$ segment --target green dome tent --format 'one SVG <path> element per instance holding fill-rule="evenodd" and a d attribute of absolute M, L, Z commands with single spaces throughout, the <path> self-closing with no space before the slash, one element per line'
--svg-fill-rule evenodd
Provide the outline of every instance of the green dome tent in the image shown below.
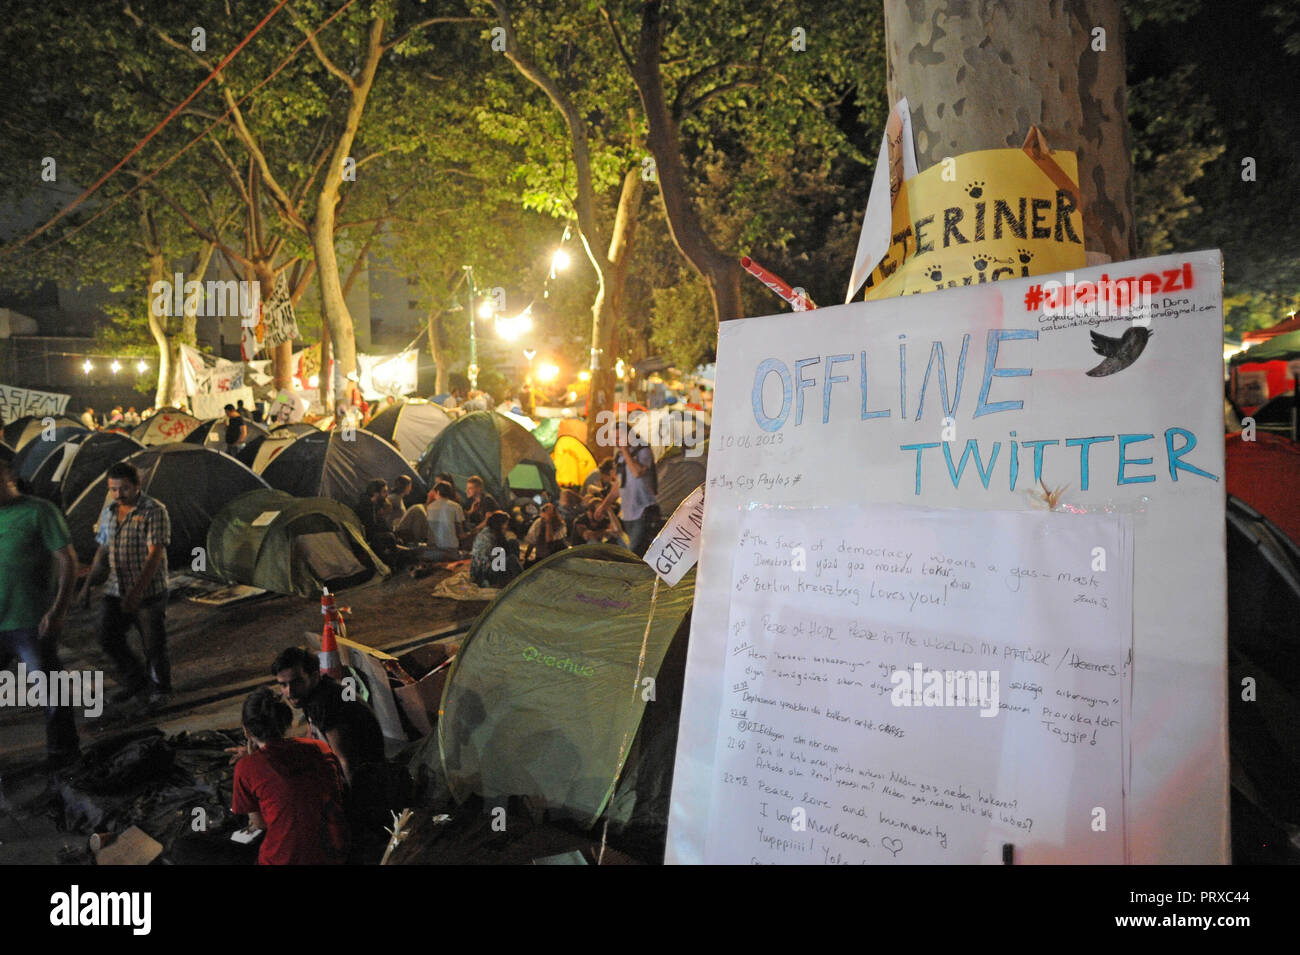
<path fill-rule="evenodd" d="M 387 577 L 389 570 L 367 545 L 359 519 L 351 509 L 327 497 L 298 498 L 276 489 L 259 489 L 244 493 L 227 504 L 213 519 L 207 535 L 209 570 L 225 582 L 246 584 L 278 593 L 308 596 L 319 595 L 323 586 L 336 590 L 368 580 L 377 573 Z"/>
<path fill-rule="evenodd" d="M 471 412 L 451 423 L 439 434 L 420 459 L 417 470 L 422 478 L 431 485 L 437 472 L 449 472 L 455 477 L 458 488 L 463 492 L 465 480 L 476 473 L 484 479 L 487 491 L 503 506 L 508 506 L 514 493 L 545 493 L 553 501 L 558 499 L 559 492 L 554 465 L 546 451 L 526 429 L 500 412 Z"/>
<path fill-rule="evenodd" d="M 414 490 L 413 500 L 422 501 L 428 490 L 396 448 L 379 436 L 363 430 L 326 432 L 320 431 L 299 436 L 262 467 L 261 474 L 267 485 L 300 497 L 327 496 L 348 506 L 358 504 L 368 481 L 382 478 L 391 486 L 397 477 L 404 475 L 411 478 Z M 276 434 L 261 442 L 261 450 L 271 445 Z"/>
<path fill-rule="evenodd" d="M 559 552 L 536 565 L 505 588 L 479 618 L 466 637 L 446 682 L 436 733 L 447 785 L 458 803 L 478 795 L 490 804 L 518 795 L 554 817 L 593 826 L 603 815 L 618 829 L 663 835 L 666 826 L 695 572 L 673 588 L 659 586 L 642 667 L 637 667 L 651 614 L 655 574 L 629 551 L 605 545 L 588 545 Z M 655 705 L 647 704 L 652 686 Z"/>

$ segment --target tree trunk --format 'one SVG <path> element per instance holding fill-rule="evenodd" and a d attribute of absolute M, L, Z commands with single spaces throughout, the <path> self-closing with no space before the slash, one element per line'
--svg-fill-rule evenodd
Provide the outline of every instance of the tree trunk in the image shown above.
<path fill-rule="evenodd" d="M 347 116 L 344 125 L 331 156 L 317 198 L 310 230 L 320 288 L 323 320 L 329 331 L 340 376 L 345 379 L 356 372 L 356 349 L 352 318 L 346 304 L 341 282 L 334 240 L 336 209 L 343 180 L 344 162 L 348 160 L 383 51 L 382 38 L 386 22 L 382 16 L 371 21 L 365 62 L 352 84 Z M 347 390 L 349 400 L 352 387 L 350 382 Z"/>
<path fill-rule="evenodd" d="M 906 96 L 911 112 L 919 169 L 968 151 L 1021 146 L 1031 124 L 1040 126 L 1052 148 L 1076 151 L 1084 211 L 1085 243 L 1090 262 L 1130 260 L 1137 254 L 1133 220 L 1133 181 L 1126 101 L 1124 42 L 1118 0 L 1064 0 L 1060 3 L 1022 3 L 1009 0 L 987 0 L 975 11 L 967 0 L 884 0 L 890 103 Z"/>
<path fill-rule="evenodd" d="M 643 186 L 639 166 L 625 172 L 606 261 L 600 270 L 603 276 L 593 307 L 592 355 L 587 426 L 587 445 L 593 449 L 600 448 L 613 454 L 613 447 L 597 440 L 614 404 L 616 381 L 614 366 L 616 332 L 622 320 L 624 291 L 628 263 L 636 229 Z M 604 436 L 609 439 L 609 431 L 605 429 Z"/>
<path fill-rule="evenodd" d="M 148 326 L 158 351 L 159 358 L 158 377 L 155 393 L 154 407 L 165 407 L 172 397 L 172 378 L 176 364 L 173 360 L 165 316 L 156 315 L 152 306 L 153 290 L 157 282 L 172 280 L 167 273 L 166 262 L 158 236 L 156 221 L 147 206 L 142 206 L 140 220 L 143 236 L 143 243 L 149 262 L 148 293 L 145 298 Z"/>
<path fill-rule="evenodd" d="M 661 2 L 652 0 L 643 4 L 641 28 L 631 72 L 641 100 L 648 127 L 647 142 L 654 159 L 661 197 L 674 243 L 682 254 L 706 281 L 718 321 L 743 317 L 742 272 L 738 258 L 718 248 L 705 231 L 689 192 L 678 127 L 673 118 L 664 93 L 660 65 L 666 26 Z"/>
<path fill-rule="evenodd" d="M 429 349 L 436 368 L 434 395 L 447 394 L 450 390 L 449 378 L 451 369 L 441 320 L 442 310 L 431 308 L 427 319 L 428 327 Z"/>

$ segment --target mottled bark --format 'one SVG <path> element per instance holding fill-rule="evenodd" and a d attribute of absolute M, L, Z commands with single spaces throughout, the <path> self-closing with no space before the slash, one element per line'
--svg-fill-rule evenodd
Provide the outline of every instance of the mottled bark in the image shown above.
<path fill-rule="evenodd" d="M 946 157 L 977 150 L 1021 146 L 1031 124 L 1039 125 L 1052 149 L 1076 151 L 1084 210 L 1085 246 L 1091 259 L 1129 260 L 1136 255 L 1130 134 L 1127 122 L 1123 25 L 1117 0 L 884 0 L 890 103 L 906 95 L 911 111 L 919 167 L 922 171 Z M 1104 50 L 1095 50 L 1097 28 L 1104 30 Z"/>
<path fill-rule="evenodd" d="M 609 247 L 601 268 L 605 278 L 593 307 L 593 347 L 600 350 L 597 359 L 592 361 L 587 426 L 587 445 L 594 449 L 601 445 L 597 438 L 607 414 L 613 408 L 615 393 L 614 353 L 616 332 L 622 322 L 625 283 L 630 253 L 634 240 L 643 185 L 638 166 L 625 172 Z"/>

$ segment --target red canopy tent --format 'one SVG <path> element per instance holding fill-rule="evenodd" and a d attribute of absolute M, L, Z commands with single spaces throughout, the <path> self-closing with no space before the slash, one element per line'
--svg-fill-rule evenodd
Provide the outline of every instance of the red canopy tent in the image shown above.
<path fill-rule="evenodd" d="M 1286 360 L 1274 360 L 1263 362 L 1242 362 L 1232 367 L 1232 385 L 1231 392 L 1234 402 L 1244 415 L 1249 415 L 1268 400 L 1292 390 L 1293 380 Z M 1269 328 L 1252 330 L 1243 334 L 1242 344 L 1247 349 L 1260 345 L 1281 335 L 1300 330 L 1300 315 L 1295 315 Z"/>

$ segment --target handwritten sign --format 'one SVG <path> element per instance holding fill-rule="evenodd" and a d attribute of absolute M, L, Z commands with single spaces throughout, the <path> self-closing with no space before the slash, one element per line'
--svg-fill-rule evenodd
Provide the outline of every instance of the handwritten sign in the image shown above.
<path fill-rule="evenodd" d="M 1000 861 L 1002 844 L 1019 844 L 1021 862 L 1124 862 L 1122 733 L 1131 647 L 1131 538 L 1122 517 L 851 507 L 748 510 L 741 515 L 726 646 L 726 707 L 718 727 L 708 857 L 722 863 L 991 863 Z M 1111 556 L 1104 571 L 1092 570 L 1096 546 Z M 1015 754 L 1015 760 L 989 759 L 989 754 Z"/>
<path fill-rule="evenodd" d="M 703 484 L 679 504 L 666 524 L 647 550 L 643 560 L 670 586 L 675 586 L 681 579 L 697 562 L 700 548 L 700 534 L 703 523 L 705 490 Z"/>
<path fill-rule="evenodd" d="M 68 395 L 40 391 L 12 386 L 0 385 L 0 423 L 6 424 L 28 415 L 36 416 L 57 415 L 64 413 L 69 399 Z"/>
<path fill-rule="evenodd" d="M 1122 859 L 1139 864 L 1225 863 L 1228 859 L 1226 614 L 1223 480 L 1221 255 L 1199 252 L 829 308 L 722 323 L 719 337 L 710 467 L 666 849 L 667 862 L 773 861 L 773 850 L 759 833 L 752 788 L 719 782 L 725 772 L 776 786 L 782 777 L 753 763 L 757 743 L 783 748 L 778 767 L 812 754 L 794 736 L 831 743 L 851 770 L 904 775 L 916 785 L 898 793 L 813 790 L 789 791 L 766 808 L 857 832 L 872 844 L 843 854 L 843 861 L 997 861 L 987 840 L 1014 842 L 1017 859 Z M 998 716 L 896 709 L 879 690 L 835 682 L 869 673 L 868 684 L 920 663 L 922 686 L 931 669 L 1000 670 Z M 1079 700 L 1055 692 L 1124 701 L 1117 679 L 1069 666 L 1067 650 L 1089 664 L 1115 666 L 1126 645 L 1123 593 L 1132 593 L 1131 706 L 1119 713 L 1122 776 L 1113 771 L 1114 726 L 1083 723 Z M 843 561 L 817 590 L 737 591 L 745 573 L 777 586 L 797 555 L 778 552 L 777 536 L 804 541 L 802 580 L 817 582 L 813 543 L 846 548 Z M 1057 786 L 1035 764 L 1051 743 L 1078 756 L 1055 808 L 1037 801 L 1039 788 Z M 770 816 L 763 834 L 818 842 L 786 861 L 824 862 L 822 834 Z M 923 578 L 939 552 L 976 563 L 960 578 L 970 593 Z M 980 815 L 980 790 L 1035 819 L 1031 829 Z M 1038 665 L 1005 655 L 1007 645 L 1051 653 L 1052 675 L 1028 676 Z M 881 823 L 879 814 L 942 831 L 949 841 Z M 893 645 L 848 636 L 850 626 L 896 635 Z M 824 731 L 814 735 L 815 715 L 782 707 L 781 701 L 821 706 Z M 955 799 L 943 790 L 975 796 L 947 807 L 911 802 L 914 796 Z M 729 823 L 718 786 L 730 786 L 741 819 Z M 1007 563 L 1022 568 L 1020 598 L 1006 589 Z M 745 739 L 747 756 L 737 763 L 717 747 Z M 767 660 L 731 658 L 743 637 Z M 872 825 L 857 829 L 841 813 L 874 812 Z M 740 721 L 767 725 L 783 739 L 737 729 Z M 915 756 L 904 756 L 885 724 L 900 728 Z M 961 730 L 925 731 L 926 721 L 960 720 Z M 756 633 L 764 615 L 788 632 Z M 882 808 L 881 797 L 906 803 L 913 814 Z M 885 839 L 903 841 L 899 853 L 880 854 Z M 1124 520 L 1133 528 L 1131 550 L 1122 545 Z M 1037 699 L 1011 682 L 1042 685 Z M 814 667 L 813 654 L 847 661 Z M 975 772 L 981 764 L 997 768 L 996 780 Z M 1115 785 L 1125 786 L 1122 808 L 1114 807 Z M 744 691 L 777 703 L 745 702 Z M 853 547 L 897 552 L 851 554 Z M 756 558 L 791 564 L 752 566 Z M 907 629 L 919 646 L 900 643 Z"/>

